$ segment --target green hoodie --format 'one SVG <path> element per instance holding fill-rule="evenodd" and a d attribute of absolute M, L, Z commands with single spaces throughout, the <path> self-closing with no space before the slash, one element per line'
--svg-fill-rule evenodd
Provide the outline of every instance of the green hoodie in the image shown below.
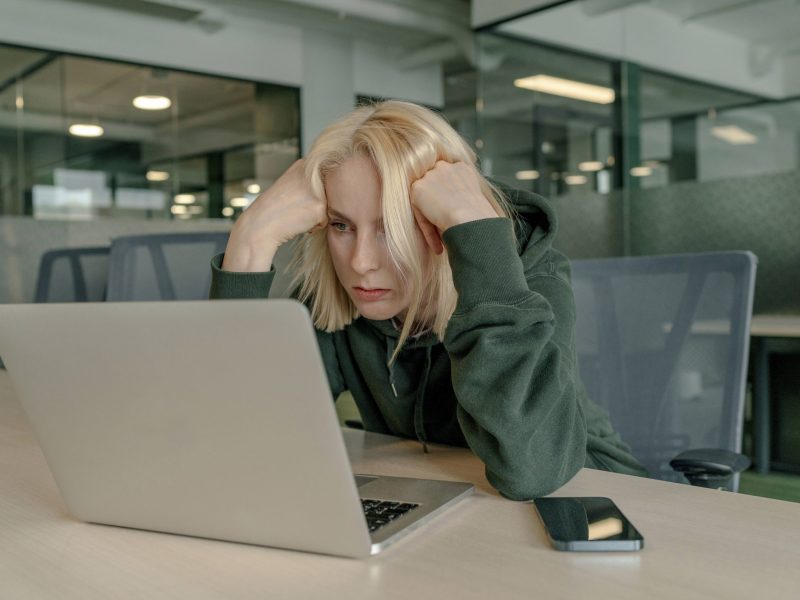
<path fill-rule="evenodd" d="M 606 413 L 587 398 L 578 374 L 574 341 L 575 313 L 568 260 L 551 246 L 557 228 L 554 210 L 543 198 L 527 192 L 503 189 L 519 214 L 515 223 L 506 218 L 483 219 L 451 227 L 443 235 L 458 297 L 456 309 L 447 326 L 443 343 L 429 332 L 408 340 L 392 366 L 387 365 L 400 335 L 392 322 L 359 318 L 343 329 L 332 333 L 316 332 L 334 398 L 349 389 L 360 412 L 366 430 L 433 442 L 469 447 L 484 462 L 487 479 L 505 497 L 520 500 L 543 496 L 559 488 L 584 466 L 637 475 L 646 474 L 612 428 Z M 221 271 L 222 254 L 212 260 L 211 299 L 267 297 L 275 272 L 239 273 Z"/>

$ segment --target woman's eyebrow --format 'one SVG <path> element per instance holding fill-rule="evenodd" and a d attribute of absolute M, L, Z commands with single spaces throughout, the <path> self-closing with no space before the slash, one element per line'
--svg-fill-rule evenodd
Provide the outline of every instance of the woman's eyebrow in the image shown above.
<path fill-rule="evenodd" d="M 351 219 L 345 215 L 335 210 L 329 208 L 327 212 L 328 212 L 329 216 L 330 216 L 344 220 L 349 221 L 351 221 Z"/>

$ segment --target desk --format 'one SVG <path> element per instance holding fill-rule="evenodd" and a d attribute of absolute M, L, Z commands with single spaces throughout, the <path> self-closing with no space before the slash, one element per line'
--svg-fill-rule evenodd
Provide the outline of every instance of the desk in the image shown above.
<path fill-rule="evenodd" d="M 769 472 L 771 452 L 771 416 L 769 360 L 770 354 L 783 351 L 799 353 L 800 347 L 796 342 L 800 335 L 800 315 L 753 315 L 751 323 L 751 342 L 753 417 L 753 447 L 756 469 L 759 473 Z M 789 348 L 780 348 L 776 346 L 782 343 L 789 344 Z"/>
<path fill-rule="evenodd" d="M 584 469 L 557 495 L 611 495 L 647 538 L 644 552 L 611 554 L 560 553 L 550 548 L 532 505 L 501 499 L 486 482 L 480 462 L 467 450 L 431 445 L 431 454 L 423 455 L 417 443 L 356 431 L 344 432 L 356 471 L 474 481 L 478 487 L 475 495 L 380 555 L 361 561 L 82 523 L 67 515 L 53 480 L 11 388 L 7 374 L 0 371 L 0 596 L 11 599 L 174 598 L 270 598 L 423 599 L 440 597 L 466 599 L 542 599 L 613 598 L 617 600 L 739 598 L 795 599 L 800 588 L 800 505 Z"/>

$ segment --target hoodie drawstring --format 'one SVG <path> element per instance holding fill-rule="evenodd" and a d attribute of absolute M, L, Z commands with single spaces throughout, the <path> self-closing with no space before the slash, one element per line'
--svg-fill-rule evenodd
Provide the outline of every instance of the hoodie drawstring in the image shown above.
<path fill-rule="evenodd" d="M 417 438 L 422 444 L 424 453 L 428 453 L 427 440 L 424 425 L 424 406 L 425 390 L 427 386 L 432 365 L 432 346 L 425 347 L 426 355 L 425 368 L 419 385 L 416 394 L 413 410 L 414 414 L 413 419 L 414 430 Z M 395 341 L 392 337 L 387 337 L 387 365 L 390 385 L 396 399 L 398 395 L 395 385 L 393 366 L 391 359 L 395 349 Z"/>

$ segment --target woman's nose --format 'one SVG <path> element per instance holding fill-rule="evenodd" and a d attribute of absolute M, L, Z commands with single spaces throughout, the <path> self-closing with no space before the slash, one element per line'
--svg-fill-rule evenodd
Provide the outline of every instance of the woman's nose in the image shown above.
<path fill-rule="evenodd" d="M 380 255 L 381 249 L 380 245 L 374 235 L 358 235 L 351 260 L 351 265 L 354 271 L 361 274 L 377 269 L 380 265 L 381 258 Z"/>

